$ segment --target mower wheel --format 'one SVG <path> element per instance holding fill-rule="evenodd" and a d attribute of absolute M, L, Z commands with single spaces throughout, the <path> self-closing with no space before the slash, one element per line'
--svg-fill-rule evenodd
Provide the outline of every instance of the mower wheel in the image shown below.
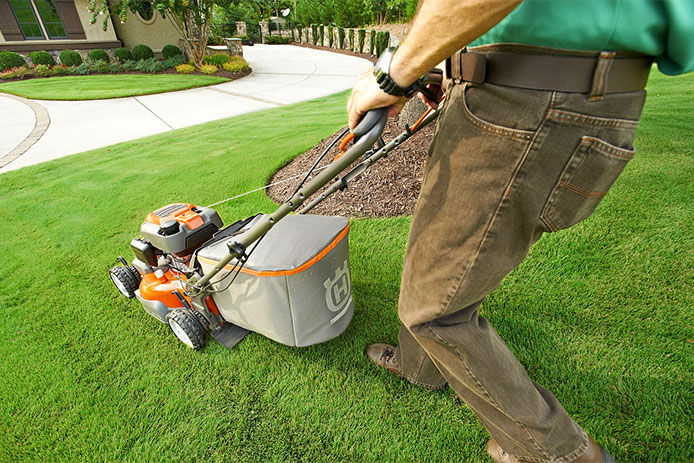
<path fill-rule="evenodd" d="M 195 350 L 200 350 L 206 345 L 206 331 L 192 311 L 186 308 L 178 308 L 171 311 L 167 316 L 167 320 L 170 327 L 178 339 L 189 347 Z"/>
<path fill-rule="evenodd" d="M 132 298 L 135 296 L 135 292 L 139 287 L 141 278 L 136 269 L 132 266 L 117 266 L 110 269 L 109 274 L 112 281 L 121 294 L 128 298 Z"/>

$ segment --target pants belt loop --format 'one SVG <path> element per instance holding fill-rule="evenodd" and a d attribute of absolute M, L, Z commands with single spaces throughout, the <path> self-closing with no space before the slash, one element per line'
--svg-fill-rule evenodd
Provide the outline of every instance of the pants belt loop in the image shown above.
<path fill-rule="evenodd" d="M 598 57 L 594 72 L 588 99 L 590 101 L 598 101 L 602 100 L 606 91 L 607 87 L 608 76 L 616 55 L 616 52 L 608 52 L 602 51 Z"/>

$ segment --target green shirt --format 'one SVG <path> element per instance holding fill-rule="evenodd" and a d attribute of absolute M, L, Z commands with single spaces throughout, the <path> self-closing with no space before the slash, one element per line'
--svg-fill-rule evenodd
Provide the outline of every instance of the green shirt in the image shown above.
<path fill-rule="evenodd" d="M 694 70 L 694 0 L 524 0 L 513 12 L 493 28 L 469 46 L 474 46 L 499 43 L 516 43 L 565 49 L 603 51 L 631 51 L 653 56 L 661 72 L 672 76 Z"/>

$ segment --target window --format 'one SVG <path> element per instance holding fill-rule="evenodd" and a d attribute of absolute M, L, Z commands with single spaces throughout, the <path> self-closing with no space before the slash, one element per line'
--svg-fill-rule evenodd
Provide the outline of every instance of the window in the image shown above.
<path fill-rule="evenodd" d="M 25 39 L 37 39 L 42 40 L 46 38 L 46 33 L 49 39 L 55 39 L 68 38 L 65 28 L 59 13 L 53 0 L 8 0 L 11 6 Z"/>
<path fill-rule="evenodd" d="M 144 1 L 138 9 L 138 13 L 142 19 L 146 21 L 150 21 L 153 17 L 154 13 L 152 3 L 149 1 Z"/>
<path fill-rule="evenodd" d="M 33 0 L 38 10 L 49 38 L 53 39 L 64 38 L 68 38 L 68 37 L 56 6 L 52 0 Z"/>
<path fill-rule="evenodd" d="M 10 4 L 16 17 L 25 39 L 44 39 L 44 36 L 33 8 L 29 0 L 10 0 Z"/>

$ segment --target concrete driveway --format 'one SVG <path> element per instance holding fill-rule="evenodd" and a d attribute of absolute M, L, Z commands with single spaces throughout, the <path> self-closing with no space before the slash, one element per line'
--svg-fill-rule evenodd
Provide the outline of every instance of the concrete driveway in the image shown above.
<path fill-rule="evenodd" d="M 214 120 L 317 98 L 351 88 L 357 76 L 370 67 L 371 63 L 364 59 L 320 50 L 284 45 L 257 45 L 244 48 L 244 55 L 253 69 L 252 74 L 239 80 L 202 88 L 152 95 L 106 100 L 70 101 L 27 100 L 0 93 L 0 173 L 72 154 L 150 135 Z"/>

